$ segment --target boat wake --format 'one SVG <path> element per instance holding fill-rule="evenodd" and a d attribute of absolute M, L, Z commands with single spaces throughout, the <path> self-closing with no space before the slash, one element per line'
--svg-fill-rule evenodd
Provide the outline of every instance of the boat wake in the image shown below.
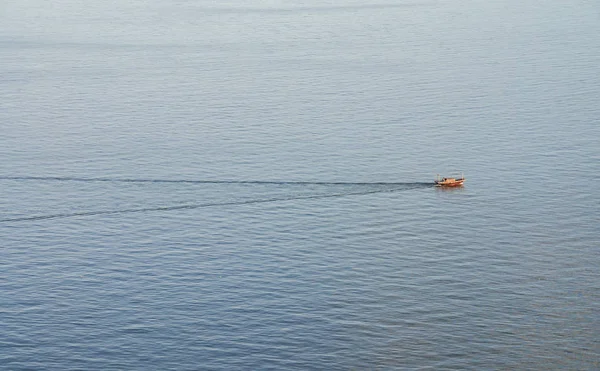
<path fill-rule="evenodd" d="M 300 195 L 218 202 L 206 203 L 193 203 L 152 207 L 109 210 L 83 211 L 78 212 L 47 214 L 0 219 L 0 223 L 6 223 L 32 221 L 102 215 L 115 215 L 132 213 L 178 211 L 223 206 L 231 206 L 290 201 L 333 198 L 364 195 L 422 188 L 433 187 L 433 183 L 418 182 L 315 182 L 279 181 L 200 180 L 181 180 L 147 179 L 107 178 L 46 177 L 9 177 L 3 176 L 0 180 L 23 180 L 52 181 L 97 182 L 157 183 L 219 184 L 244 184 L 295 185 L 352 186 L 363 186 L 367 188 L 359 191 L 347 190 L 343 192 L 313 195 Z"/>
<path fill-rule="evenodd" d="M 405 185 L 410 186 L 429 186 L 434 185 L 430 182 L 329 182 L 307 181 L 266 181 L 244 180 L 208 180 L 174 179 L 156 179 L 122 178 L 106 178 L 102 177 L 96 178 L 68 177 L 46 177 L 24 176 L 0 176 L 0 180 L 26 180 L 37 181 L 90 182 L 134 183 L 173 183 L 196 184 L 248 184 L 281 185 L 357 185 L 374 186 L 378 185 L 387 186 L 401 186 Z"/>

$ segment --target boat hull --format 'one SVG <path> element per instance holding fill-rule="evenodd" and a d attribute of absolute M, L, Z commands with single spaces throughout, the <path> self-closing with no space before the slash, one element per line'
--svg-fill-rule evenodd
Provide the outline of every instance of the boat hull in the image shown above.
<path fill-rule="evenodd" d="M 463 179 L 446 179 L 438 181 L 436 179 L 435 184 L 435 186 L 440 187 L 458 187 L 462 186 L 465 180 Z"/>

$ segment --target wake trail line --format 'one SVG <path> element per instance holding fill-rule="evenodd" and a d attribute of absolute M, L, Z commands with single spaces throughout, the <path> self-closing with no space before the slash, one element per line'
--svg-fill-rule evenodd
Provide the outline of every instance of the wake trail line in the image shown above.
<path fill-rule="evenodd" d="M 363 195 L 386 192 L 392 192 L 402 190 L 415 189 L 421 187 L 412 187 L 410 188 L 402 188 L 378 190 L 359 192 L 330 194 L 326 195 L 300 196 L 249 200 L 214 203 L 190 204 L 173 206 L 151 207 L 147 208 L 95 211 L 54 214 L 4 219 L 0 219 L 0 223 L 31 221 L 77 217 L 93 216 L 98 215 L 122 214 L 161 211 L 188 210 L 209 207 L 223 206 L 244 205 L 264 203 L 279 202 L 295 200 L 319 199 Z"/>
<path fill-rule="evenodd" d="M 244 180 L 198 180 L 176 179 L 149 179 L 127 178 L 105 178 L 101 177 L 97 178 L 67 177 L 53 177 L 31 176 L 0 176 L 0 180 L 47 181 L 98 182 L 131 183 L 176 183 L 199 184 L 254 184 L 258 185 L 262 184 L 267 185 L 346 185 L 362 185 L 366 186 L 375 185 L 382 185 L 399 186 L 403 185 L 414 186 L 434 185 L 432 182 L 342 182 L 328 182 L 306 181 L 266 181 Z"/>

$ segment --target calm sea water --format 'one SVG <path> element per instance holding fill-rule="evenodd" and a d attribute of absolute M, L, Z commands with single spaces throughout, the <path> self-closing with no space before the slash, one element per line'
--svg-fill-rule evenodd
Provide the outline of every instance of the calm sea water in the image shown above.
<path fill-rule="evenodd" d="M 600 369 L 600 197 L 598 192 L 600 153 L 600 7 L 597 1 L 387 1 L 368 3 L 350 0 L 262 1 L 51 1 L 6 1 L 0 9 L 0 369 L 95 370 L 368 369 Z M 463 169 L 468 180 L 464 188 L 446 191 L 430 186 L 435 173 Z"/>

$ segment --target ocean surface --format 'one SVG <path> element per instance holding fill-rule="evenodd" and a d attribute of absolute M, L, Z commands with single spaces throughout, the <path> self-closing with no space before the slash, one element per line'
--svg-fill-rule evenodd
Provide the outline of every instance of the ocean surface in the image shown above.
<path fill-rule="evenodd" d="M 9 0 L 0 5 L 0 370 L 541 370 L 600 370 L 600 78 L 600 5 L 599 1 L 485 0 L 382 1 L 184 0 L 75 1 Z M 432 187 L 434 176 L 462 169 L 467 179 L 464 188 L 448 190 Z"/>

